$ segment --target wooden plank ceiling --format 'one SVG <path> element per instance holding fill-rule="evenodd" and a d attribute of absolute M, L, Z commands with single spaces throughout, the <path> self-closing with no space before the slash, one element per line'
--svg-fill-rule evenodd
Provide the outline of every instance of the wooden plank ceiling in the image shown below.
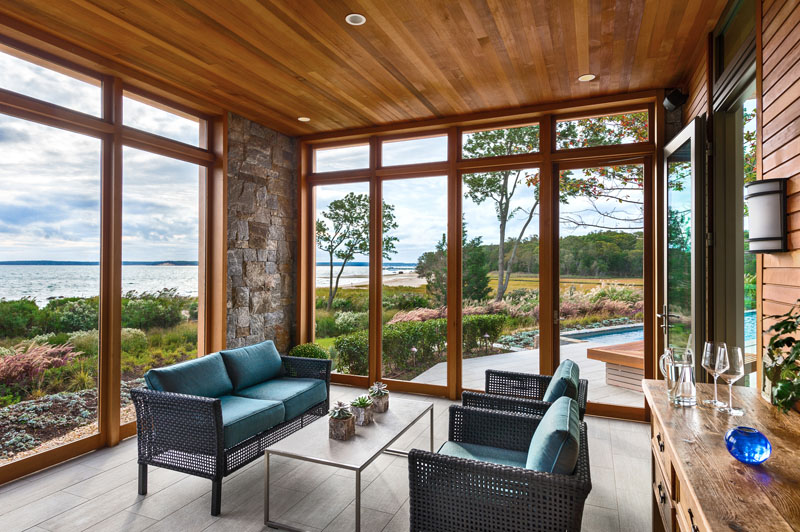
<path fill-rule="evenodd" d="M 124 67 L 127 73 L 141 73 L 163 86 L 238 113 L 290 135 L 306 134 L 464 114 L 631 91 L 675 86 L 686 74 L 689 61 L 724 8 L 725 0 L 345 0 L 231 0 L 227 1 L 195 0 L 2 0 L 0 14 L 12 17 L 7 27 L 20 22 L 63 39 Z M 345 23 L 345 15 L 355 12 L 367 16 L 366 24 L 354 27 Z M 595 81 L 580 84 L 576 77 L 589 72 L 598 76 Z M 310 123 L 297 122 L 298 116 L 310 116 Z"/>

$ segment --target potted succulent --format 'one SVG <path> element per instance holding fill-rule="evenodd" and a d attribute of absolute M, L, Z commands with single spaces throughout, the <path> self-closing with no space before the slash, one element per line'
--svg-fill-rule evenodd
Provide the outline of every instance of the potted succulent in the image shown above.
<path fill-rule="evenodd" d="M 337 401 L 329 412 L 329 437 L 333 439 L 345 441 L 351 438 L 355 433 L 355 418 L 348 404 L 341 401 Z"/>
<path fill-rule="evenodd" d="M 364 426 L 370 424 L 373 420 L 373 402 L 369 395 L 365 394 L 359 396 L 350 403 L 351 409 L 355 417 L 355 423 L 360 426 Z"/>
<path fill-rule="evenodd" d="M 379 382 L 375 382 L 368 390 L 370 398 L 371 398 L 374 404 L 374 412 L 383 413 L 387 411 L 389 406 L 389 393 L 386 384 Z"/>
<path fill-rule="evenodd" d="M 770 394 L 772 403 L 785 413 L 793 408 L 797 409 L 797 405 L 800 400 L 800 354 L 800 341 L 798 341 L 798 330 L 800 330 L 800 308 L 797 304 L 785 314 L 766 317 L 779 320 L 768 329 L 773 334 L 766 349 L 768 360 L 764 360 L 764 374 L 771 385 Z"/>

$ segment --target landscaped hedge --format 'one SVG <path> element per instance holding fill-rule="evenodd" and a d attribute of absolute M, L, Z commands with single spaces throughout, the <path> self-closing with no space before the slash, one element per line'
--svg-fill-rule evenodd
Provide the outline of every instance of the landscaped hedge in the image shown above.
<path fill-rule="evenodd" d="M 422 371 L 443 360 L 447 345 L 447 318 L 439 318 L 425 321 L 412 321 L 388 324 L 383 327 L 382 353 L 384 367 L 394 372 Z M 334 349 L 337 355 L 337 371 L 355 374 L 366 374 L 368 369 L 368 331 L 359 331 L 354 333 L 341 336 L 334 341 Z M 463 316 L 464 349 L 468 351 L 482 347 L 495 342 L 499 337 L 507 317 L 503 314 Z"/>

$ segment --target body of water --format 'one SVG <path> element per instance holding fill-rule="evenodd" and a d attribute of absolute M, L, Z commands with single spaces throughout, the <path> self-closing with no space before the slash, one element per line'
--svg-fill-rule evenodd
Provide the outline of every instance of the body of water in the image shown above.
<path fill-rule="evenodd" d="M 24 298 L 32 298 L 42 307 L 51 299 L 62 297 L 91 297 L 99 295 L 99 285 L 100 271 L 98 265 L 0 265 L 0 299 L 13 300 Z M 168 288 L 177 289 L 179 295 L 196 297 L 198 293 L 198 267 L 162 265 L 157 266 L 135 265 L 122 265 L 122 294 L 129 291 L 152 292 Z"/>
<path fill-rule="evenodd" d="M 369 263 L 357 262 L 344 267 L 339 283 L 340 287 L 366 284 L 369 280 Z M 415 269 L 416 264 L 412 263 L 384 263 L 383 272 L 383 277 L 390 277 L 395 275 L 413 273 Z M 330 278 L 330 263 L 318 262 L 316 265 L 316 287 L 328 287 Z M 334 270 L 333 274 L 334 282 L 341 266 L 342 265 L 334 263 Z"/>

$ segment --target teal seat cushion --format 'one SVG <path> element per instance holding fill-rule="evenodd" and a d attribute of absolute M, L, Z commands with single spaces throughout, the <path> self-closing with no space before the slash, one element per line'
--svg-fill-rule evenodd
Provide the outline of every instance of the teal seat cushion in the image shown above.
<path fill-rule="evenodd" d="M 439 454 L 480 461 L 521 468 L 524 468 L 526 464 L 527 454 L 521 451 L 516 451 L 482 445 L 449 441 L 446 441 L 438 451 Z"/>
<path fill-rule="evenodd" d="M 327 388 L 324 380 L 307 378 L 277 378 L 234 392 L 240 396 L 250 398 L 283 402 L 285 409 L 285 420 L 293 419 L 303 413 L 311 407 L 327 399 Z"/>
<path fill-rule="evenodd" d="M 280 401 L 270 401 L 244 398 L 237 396 L 227 395 L 219 398 L 221 403 L 225 448 L 230 448 L 247 439 L 282 422 L 284 418 L 284 407 Z"/>
<path fill-rule="evenodd" d="M 580 373 L 578 365 L 574 362 L 570 360 L 564 360 L 557 368 L 543 396 L 543 400 L 547 402 L 553 402 L 562 396 L 566 396 L 574 399 L 578 399 L 578 390 Z"/>
<path fill-rule="evenodd" d="M 266 341 L 254 345 L 228 350 L 220 351 L 221 355 L 235 390 L 240 390 L 271 379 L 280 376 L 282 371 L 282 360 L 272 341 Z"/>
<path fill-rule="evenodd" d="M 225 365 L 219 353 L 214 353 L 199 358 L 193 359 L 166 367 L 151 369 L 145 375 L 145 380 L 149 388 L 153 390 L 208 397 L 217 397 L 231 393 L 233 389 L 232 383 L 226 371 Z"/>
<path fill-rule="evenodd" d="M 550 406 L 537 427 L 530 444 L 525 467 L 537 471 L 561 474 L 572 474 L 577 462 L 579 451 L 580 430 L 579 411 L 577 402 L 569 397 L 561 397 Z"/>

